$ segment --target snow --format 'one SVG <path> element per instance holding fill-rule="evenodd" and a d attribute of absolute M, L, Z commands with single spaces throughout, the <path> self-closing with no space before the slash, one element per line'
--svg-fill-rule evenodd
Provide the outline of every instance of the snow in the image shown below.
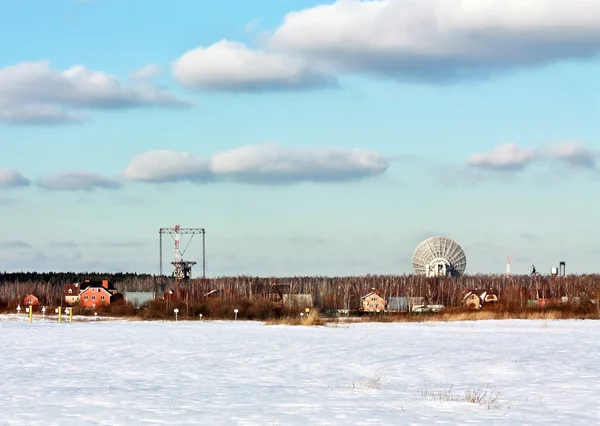
<path fill-rule="evenodd" d="M 77 321 L 58 324 L 49 318 L 29 323 L 27 317 L 0 316 L 0 425 L 74 424 L 99 425 L 314 425 L 511 424 L 596 424 L 600 411 L 600 321 L 534 321 L 516 320 L 443 323 L 363 323 L 324 327 L 276 326 L 244 321 L 144 322 L 110 321 Z M 487 388 L 489 393 L 479 402 L 467 401 L 464 393 L 482 391 Z"/>

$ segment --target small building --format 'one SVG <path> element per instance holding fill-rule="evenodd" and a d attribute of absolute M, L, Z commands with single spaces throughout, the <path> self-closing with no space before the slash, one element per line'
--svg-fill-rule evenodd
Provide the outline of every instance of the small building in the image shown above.
<path fill-rule="evenodd" d="M 381 296 L 378 293 L 374 288 L 371 292 L 361 297 L 360 301 L 361 305 L 360 310 L 366 312 L 382 312 L 386 310 L 387 305 L 387 301 Z"/>
<path fill-rule="evenodd" d="M 250 285 L 250 299 L 254 301 L 260 300 L 267 301 L 275 305 L 284 306 L 284 294 L 290 294 L 290 285 L 285 284 L 281 285 L 274 283 L 255 283 Z"/>
<path fill-rule="evenodd" d="M 415 306 L 419 306 L 424 304 L 424 299 L 425 298 L 421 297 L 390 296 L 387 300 L 387 312 L 412 312 Z"/>
<path fill-rule="evenodd" d="M 29 294 L 24 299 L 23 304 L 26 306 L 37 306 L 39 305 L 39 301 L 37 297 L 33 295 Z"/>
<path fill-rule="evenodd" d="M 67 284 L 64 289 L 64 295 L 65 303 L 68 305 L 73 305 L 77 303 L 79 303 L 80 297 L 80 290 L 79 283 L 76 283 L 72 284 Z"/>
<path fill-rule="evenodd" d="M 471 289 L 473 290 L 468 290 L 463 293 L 463 304 L 467 307 L 471 309 L 481 309 L 485 304 L 492 303 L 497 303 L 499 299 L 498 291 L 494 289 Z"/>
<path fill-rule="evenodd" d="M 86 280 L 85 282 L 80 284 L 80 289 L 79 302 L 81 306 L 87 309 L 94 309 L 100 306 L 109 305 L 123 296 L 115 289 L 113 284 L 108 280 Z"/>
<path fill-rule="evenodd" d="M 124 292 L 124 298 L 126 302 L 132 304 L 134 307 L 139 308 L 146 306 L 147 304 L 155 299 L 155 292 Z"/>

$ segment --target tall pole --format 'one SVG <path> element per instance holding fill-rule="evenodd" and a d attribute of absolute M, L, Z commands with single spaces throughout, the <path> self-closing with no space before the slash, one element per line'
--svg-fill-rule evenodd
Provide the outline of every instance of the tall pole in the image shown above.
<path fill-rule="evenodd" d="M 163 277 L 162 276 L 163 274 L 162 271 L 162 228 L 160 228 L 159 231 L 159 276 Z"/>
<path fill-rule="evenodd" d="M 206 260 L 205 241 L 205 231 L 203 228 L 202 233 L 202 269 L 203 279 L 206 279 Z"/>

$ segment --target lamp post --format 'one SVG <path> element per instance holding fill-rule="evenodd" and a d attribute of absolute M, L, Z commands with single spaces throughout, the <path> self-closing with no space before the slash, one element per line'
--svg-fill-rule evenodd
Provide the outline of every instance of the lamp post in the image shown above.
<path fill-rule="evenodd" d="M 46 308 L 47 307 L 43 306 L 41 312 L 42 310 L 43 321 L 45 318 L 45 316 Z"/>
<path fill-rule="evenodd" d="M 238 309 L 236 309 L 238 308 L 234 309 L 234 320 L 237 320 Z"/>
<path fill-rule="evenodd" d="M 21 308 L 19 303 L 16 309 L 18 313 L 19 318 L 20 316 Z"/>
<path fill-rule="evenodd" d="M 202 321 L 203 314 L 199 314 L 200 321 L 201 319 Z"/>
<path fill-rule="evenodd" d="M 174 309 L 175 317 L 175 321 L 177 321 L 179 309 L 177 308 Z"/>

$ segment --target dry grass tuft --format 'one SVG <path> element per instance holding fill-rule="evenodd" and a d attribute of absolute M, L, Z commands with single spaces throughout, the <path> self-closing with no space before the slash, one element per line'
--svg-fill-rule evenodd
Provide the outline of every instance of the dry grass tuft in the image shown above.
<path fill-rule="evenodd" d="M 499 392 L 493 392 L 489 389 L 489 385 L 487 385 L 483 388 L 469 389 L 462 393 L 453 391 L 452 386 L 448 389 L 441 389 L 443 390 L 429 392 L 426 388 L 421 388 L 421 396 L 423 400 L 428 400 L 444 402 L 466 402 L 478 404 L 487 407 L 488 409 L 493 408 L 498 406 Z"/>
<path fill-rule="evenodd" d="M 300 316 L 301 315 L 287 316 L 279 318 L 269 319 L 265 321 L 265 325 L 282 325 L 305 326 L 322 326 L 326 324 L 326 320 L 319 317 L 319 313 L 317 309 L 312 309 L 308 315 Z"/>
<path fill-rule="evenodd" d="M 357 383 L 357 382 L 353 381 L 350 387 L 353 389 L 382 389 L 385 384 L 385 370 L 381 369 L 374 372 L 373 376 L 367 378 L 363 381 Z"/>
<path fill-rule="evenodd" d="M 361 322 L 441 322 L 464 321 L 495 320 L 515 319 L 536 320 L 543 320 L 547 321 L 571 319 L 596 319 L 600 318 L 597 314 L 575 312 L 566 307 L 530 308 L 512 311 L 497 309 L 486 309 L 477 311 L 469 310 L 462 308 L 448 309 L 441 312 L 416 314 L 412 313 L 391 313 L 375 315 L 365 315 L 359 318 Z"/>

